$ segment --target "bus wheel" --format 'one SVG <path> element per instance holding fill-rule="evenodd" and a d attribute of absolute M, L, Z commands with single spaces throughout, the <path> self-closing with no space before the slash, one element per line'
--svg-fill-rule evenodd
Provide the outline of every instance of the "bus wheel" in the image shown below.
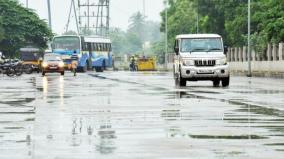
<path fill-rule="evenodd" d="M 88 66 L 86 65 L 82 68 L 82 72 L 85 72 L 83 73 L 87 72 Z"/>
<path fill-rule="evenodd" d="M 103 72 L 103 67 L 95 67 L 96 72 Z"/>
<path fill-rule="evenodd" d="M 105 70 L 106 70 L 106 63 L 107 62 L 103 61 L 102 69 Z"/>

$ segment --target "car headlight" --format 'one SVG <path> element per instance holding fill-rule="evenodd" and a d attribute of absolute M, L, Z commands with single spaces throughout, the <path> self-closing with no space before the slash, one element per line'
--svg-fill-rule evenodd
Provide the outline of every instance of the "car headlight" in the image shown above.
<path fill-rule="evenodd" d="M 223 58 L 216 61 L 217 66 L 218 65 L 226 65 L 227 63 L 227 59 L 225 58 Z"/>
<path fill-rule="evenodd" d="M 183 66 L 194 66 L 194 60 L 188 60 L 184 59 L 182 60 Z"/>
<path fill-rule="evenodd" d="M 64 67 L 64 62 L 60 62 L 59 65 L 59 67 Z"/>
<path fill-rule="evenodd" d="M 49 66 L 48 65 L 46 62 L 43 62 L 42 64 L 42 68 L 43 66 L 44 68 Z"/>

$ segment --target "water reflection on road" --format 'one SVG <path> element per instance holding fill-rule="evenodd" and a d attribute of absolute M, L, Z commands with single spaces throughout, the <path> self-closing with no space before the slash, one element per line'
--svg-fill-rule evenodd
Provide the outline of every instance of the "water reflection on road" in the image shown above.
<path fill-rule="evenodd" d="M 1 96 L 4 100 L 0 101 L 0 110 L 5 111 L 0 118 L 0 145 L 20 150 L 21 141 L 25 142 L 25 148 L 21 147 L 20 156 L 14 155 L 7 150 L 1 148 L 0 158 L 39 158 L 44 159 L 67 158 L 81 159 L 94 158 L 148 159 L 176 158 L 180 159 L 187 158 L 272 158 L 281 158 L 284 154 L 284 124 L 283 102 L 280 97 L 284 95 L 284 83 L 279 80 L 273 80 L 268 83 L 258 78 L 250 79 L 239 77 L 233 77 L 231 88 L 213 88 L 209 83 L 189 83 L 189 87 L 177 88 L 173 85 L 171 74 L 167 73 L 106 72 L 101 74 L 94 73 L 80 74 L 74 78 L 70 73 L 63 77 L 55 75 L 27 77 L 26 81 L 21 81 L 17 86 L 24 86 L 18 88 L 0 87 L 3 92 Z M 12 121 L 10 116 L 16 112 L 18 120 Z M 24 95 L 17 94 L 18 90 L 23 91 Z"/>

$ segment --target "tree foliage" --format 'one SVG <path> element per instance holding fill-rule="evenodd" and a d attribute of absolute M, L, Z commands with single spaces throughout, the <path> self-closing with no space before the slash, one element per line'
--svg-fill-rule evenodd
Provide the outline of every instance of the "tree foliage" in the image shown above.
<path fill-rule="evenodd" d="M 140 12 L 137 12 L 130 17 L 129 21 L 129 25 L 127 31 L 124 31 L 120 29 L 116 28 L 112 28 L 110 31 L 110 36 L 112 40 L 113 44 L 113 49 L 115 53 L 122 54 L 139 54 L 145 51 L 143 47 L 143 43 L 148 42 L 153 43 L 159 41 L 161 37 L 159 28 L 160 24 L 156 22 L 148 21 L 146 19 Z M 151 52 L 146 52 L 148 53 L 152 52 L 151 51 L 151 50 L 146 50 Z"/>
<path fill-rule="evenodd" d="M 170 40 L 170 48 L 172 45 L 175 35 L 180 34 L 197 33 L 197 16 L 198 18 L 199 33 L 217 33 L 223 36 L 226 45 L 233 46 L 241 46 L 246 45 L 247 39 L 247 22 L 248 6 L 247 1 L 241 0 L 169 0 L 168 15 L 168 33 Z M 251 6 L 251 11 L 252 15 L 251 20 L 252 21 L 251 26 L 253 45 L 256 49 L 264 50 L 268 42 L 269 43 L 278 43 L 284 40 L 284 0 L 258 0 L 256 1 L 252 1 Z M 161 31 L 165 32 L 165 9 L 161 14 L 162 18 Z"/>
<path fill-rule="evenodd" d="M 40 19 L 36 13 L 32 10 L 22 7 L 17 1 L 11 0 L 0 0 L 0 49 L 6 54 L 13 56 L 19 49 L 19 48 L 23 47 L 27 45 L 32 45 L 36 47 L 43 48 L 47 48 L 47 42 L 53 35 L 51 31 L 48 27 L 46 22 Z"/>

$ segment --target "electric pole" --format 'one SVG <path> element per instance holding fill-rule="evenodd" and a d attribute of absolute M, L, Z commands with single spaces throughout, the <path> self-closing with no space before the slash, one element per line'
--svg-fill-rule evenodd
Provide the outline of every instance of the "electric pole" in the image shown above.
<path fill-rule="evenodd" d="M 247 76 L 250 77 L 252 76 L 251 65 L 251 37 L 250 39 L 251 33 L 251 0 L 248 0 L 248 56 L 247 54 L 248 58 L 248 72 Z"/>
<path fill-rule="evenodd" d="M 197 1 L 197 11 L 196 24 L 196 29 L 198 35 L 199 32 L 199 1 Z"/>
<path fill-rule="evenodd" d="M 79 2 L 79 13 L 80 29 L 82 29 L 88 32 L 89 33 L 94 33 L 97 35 L 104 36 L 108 36 L 109 32 L 109 22 L 110 18 L 109 13 L 110 15 L 109 1 L 111 0 L 87 0 L 87 2 L 85 3 L 80 3 L 80 0 L 78 0 Z"/>
<path fill-rule="evenodd" d="M 146 17 L 146 11 L 145 0 L 143 0 L 143 16 Z"/>
<path fill-rule="evenodd" d="M 29 1 L 27 0 L 26 1 L 26 8 L 28 8 Z"/>
<path fill-rule="evenodd" d="M 48 14 L 49 26 L 52 31 L 52 24 L 51 17 L 51 13 L 50 0 L 47 0 L 48 10 Z"/>
<path fill-rule="evenodd" d="M 80 35 L 79 24 L 78 23 L 78 19 L 77 15 L 76 8 L 74 0 L 71 0 L 71 3 L 69 12 L 68 19 L 65 32 L 68 32 L 70 20 L 71 18 L 72 9 L 73 9 L 75 16 L 76 26 L 77 30 L 77 34 Z"/>
<path fill-rule="evenodd" d="M 168 0 L 164 0 L 165 10 L 165 66 L 164 66 L 166 70 L 167 66 L 167 62 L 168 58 L 167 60 L 168 46 Z"/>

